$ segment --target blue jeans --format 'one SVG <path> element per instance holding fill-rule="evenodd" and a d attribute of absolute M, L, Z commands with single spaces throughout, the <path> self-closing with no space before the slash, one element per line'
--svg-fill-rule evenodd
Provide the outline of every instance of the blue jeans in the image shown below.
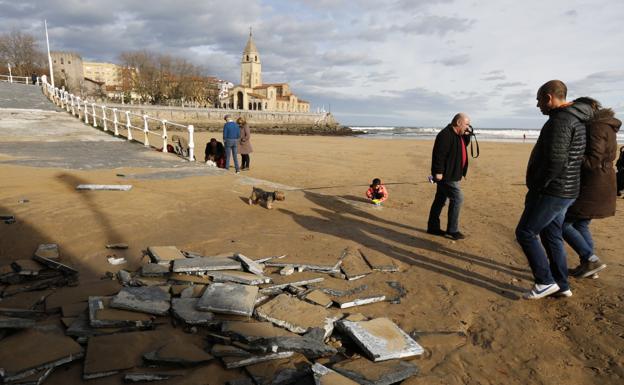
<path fill-rule="evenodd" d="M 226 156 L 225 169 L 228 170 L 230 165 L 230 159 L 233 158 L 234 162 L 235 170 L 239 172 L 239 166 L 237 154 L 238 144 L 238 139 L 225 139 L 225 152 Z"/>
<path fill-rule="evenodd" d="M 527 258 L 537 284 L 548 284 L 557 283 L 561 290 L 569 290 L 566 254 L 563 239 L 562 229 L 567 209 L 576 200 L 541 194 L 529 191 L 525 199 L 525 207 L 516 229 L 516 237 Z M 538 240 L 538 234 L 541 241 L 541 246 Z"/>
<path fill-rule="evenodd" d="M 565 221 L 563 227 L 563 237 L 568 244 L 572 247 L 579 256 L 581 262 L 587 262 L 594 253 L 594 245 L 591 233 L 589 229 L 589 225 L 592 219 L 575 219 L 571 220 Z"/>
<path fill-rule="evenodd" d="M 455 233 L 459 231 L 459 225 L 458 225 L 461 206 L 464 198 L 463 193 L 460 188 L 459 181 L 441 181 L 437 183 L 437 187 L 435 197 L 431 207 L 428 222 L 428 230 L 440 230 L 440 221 L 439 217 L 447 199 L 449 200 L 447 227 L 447 233 Z"/>

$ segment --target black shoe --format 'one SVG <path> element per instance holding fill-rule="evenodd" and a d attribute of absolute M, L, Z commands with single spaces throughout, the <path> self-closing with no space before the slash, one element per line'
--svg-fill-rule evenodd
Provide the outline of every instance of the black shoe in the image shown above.
<path fill-rule="evenodd" d="M 443 236 L 447 233 L 446 232 L 440 229 L 427 229 L 427 233 L 430 234 L 439 236 Z"/>
<path fill-rule="evenodd" d="M 466 238 L 465 235 L 458 231 L 457 232 L 451 233 L 447 233 L 452 239 L 457 240 L 465 239 Z"/>

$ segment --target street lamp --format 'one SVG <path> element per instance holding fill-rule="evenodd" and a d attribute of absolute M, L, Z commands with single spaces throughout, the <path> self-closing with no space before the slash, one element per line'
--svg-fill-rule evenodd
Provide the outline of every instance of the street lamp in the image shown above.
<path fill-rule="evenodd" d="M 7 65 L 9 73 L 9 82 L 12 83 L 12 78 L 11 67 L 10 63 L 7 63 Z"/>

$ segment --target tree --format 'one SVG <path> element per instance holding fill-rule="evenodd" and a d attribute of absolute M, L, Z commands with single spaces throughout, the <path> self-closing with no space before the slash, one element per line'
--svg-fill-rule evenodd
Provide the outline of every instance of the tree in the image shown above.
<path fill-rule="evenodd" d="M 17 30 L 15 30 L 0 35 L 0 65 L 6 69 L 7 63 L 11 64 L 12 74 L 16 76 L 30 76 L 33 72 L 38 73 L 45 72 L 45 55 L 39 50 L 36 42 L 34 36 Z"/>

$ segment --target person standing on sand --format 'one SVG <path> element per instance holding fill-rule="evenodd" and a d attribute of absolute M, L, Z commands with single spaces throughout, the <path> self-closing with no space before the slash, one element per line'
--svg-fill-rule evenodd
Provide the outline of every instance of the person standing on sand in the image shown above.
<path fill-rule="evenodd" d="M 594 253 L 594 245 L 589 226 L 592 219 L 604 218 L 614 216 L 616 211 L 616 177 L 613 163 L 616 157 L 617 147 L 617 134 L 622 122 L 614 117 L 613 109 L 603 109 L 600 103 L 592 98 L 583 97 L 574 100 L 575 104 L 583 103 L 591 106 L 594 116 L 587 126 L 587 143 L 585 153 L 581 167 L 581 180 L 579 196 L 567 212 L 563 228 L 563 236 L 566 242 L 573 248 L 580 258 L 580 266 L 569 270 L 570 275 L 580 278 L 590 277 L 607 267 Z"/>
<path fill-rule="evenodd" d="M 242 116 L 237 119 L 237 123 L 240 128 L 240 133 L 239 152 L 241 155 L 242 159 L 241 170 L 249 170 L 250 162 L 250 158 L 249 154 L 254 151 L 253 150 L 250 140 L 251 136 L 250 128 L 246 121 Z"/>
<path fill-rule="evenodd" d="M 469 136 L 470 119 L 466 113 L 459 113 L 454 116 L 451 123 L 437 134 L 432 153 L 431 175 L 437 186 L 435 197 L 431 206 L 428 222 L 427 233 L 442 236 L 447 235 L 456 240 L 464 239 L 465 235 L 459 231 L 459 217 L 461 206 L 463 202 L 463 194 L 459 184 L 462 178 L 466 176 L 468 165 L 467 146 L 470 141 Z M 439 217 L 447 199 L 449 200 L 447 231 L 441 230 Z"/>
<path fill-rule="evenodd" d="M 240 172 L 237 154 L 238 142 L 240 138 L 240 129 L 237 123 L 233 121 L 230 115 L 227 114 L 223 117 L 226 122 L 223 129 L 223 137 L 225 148 L 226 158 L 225 169 L 229 171 L 230 159 L 234 158 L 233 159 L 237 175 Z"/>
<path fill-rule="evenodd" d="M 566 212 L 579 195 L 581 167 L 586 145 L 586 123 L 592 116 L 592 107 L 582 103 L 574 104 L 566 102 L 567 86 L 559 80 L 551 80 L 542 85 L 537 92 L 537 106 L 543 114 L 550 116 L 543 127 L 531 153 L 526 172 L 526 185 L 528 189 L 525 199 L 525 206 L 515 232 L 516 238 L 528 260 L 534 277 L 534 286 L 522 296 L 526 299 L 538 299 L 554 294 L 570 297 L 566 256 L 563 239 L 562 228 Z"/>

